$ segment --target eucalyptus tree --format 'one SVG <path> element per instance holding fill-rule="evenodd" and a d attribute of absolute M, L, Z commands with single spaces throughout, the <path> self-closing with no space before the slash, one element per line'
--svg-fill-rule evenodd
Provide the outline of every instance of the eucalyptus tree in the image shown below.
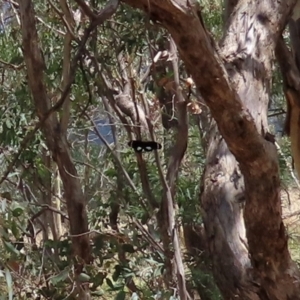
<path fill-rule="evenodd" d="M 278 159 L 273 136 L 269 133 L 267 117 L 272 75 L 272 68 L 275 57 L 275 51 L 282 70 L 285 84 L 284 88 L 291 110 L 292 120 L 298 119 L 299 87 L 299 71 L 297 66 L 298 48 L 294 49 L 296 56 L 296 61 L 283 42 L 282 33 L 292 16 L 291 26 L 297 27 L 299 4 L 294 1 L 277 2 L 269 1 L 225 1 L 227 21 L 223 37 L 218 44 L 205 28 L 201 15 L 200 4 L 190 1 L 145 1 L 123 0 L 130 6 L 144 10 L 151 20 L 164 27 L 171 33 L 188 73 L 193 77 L 197 89 L 204 99 L 217 126 L 210 134 L 202 186 L 201 202 L 204 210 L 204 220 L 208 247 L 213 261 L 215 277 L 225 299 L 299 299 L 299 271 L 290 256 L 287 244 L 287 234 L 282 221 Z M 292 140 L 293 156 L 296 161 L 298 156 L 298 122 L 289 122 L 291 135 L 297 137 Z M 299 38 L 299 34 L 294 30 L 294 46 Z"/>
<path fill-rule="evenodd" d="M 22 68 L 22 72 L 13 74 L 22 78 L 23 96 L 32 97 L 36 119 L 32 129 L 18 145 L 20 149 L 14 157 L 0 181 L 4 182 L 22 153 L 26 150 L 36 132 L 41 129 L 45 140 L 43 165 L 48 169 L 42 185 L 51 180 L 50 166 L 46 160 L 56 164 L 63 184 L 63 192 L 54 192 L 66 200 L 74 262 L 74 289 L 69 292 L 79 299 L 89 299 L 91 290 L 81 276 L 93 263 L 96 247 L 88 227 L 87 202 L 99 191 L 89 175 L 94 166 L 88 163 L 91 152 L 86 148 L 85 169 L 83 181 L 67 135 L 70 125 L 84 117 L 93 125 L 96 135 L 107 148 L 112 164 L 110 172 L 116 180 L 109 205 L 109 223 L 117 235 L 119 248 L 126 247 L 118 222 L 122 209 L 128 216 L 128 226 L 135 226 L 147 239 L 147 251 L 163 254 L 165 271 L 163 276 L 165 289 L 175 288 L 181 300 L 191 298 L 191 283 L 187 277 L 180 236 L 180 222 L 176 215 L 179 204 L 184 220 L 188 205 L 178 202 L 183 176 L 194 177 L 202 171 L 202 165 L 197 165 L 187 150 L 189 125 L 188 114 L 202 111 L 201 124 L 202 142 L 194 152 L 203 147 L 206 154 L 205 170 L 199 183 L 204 229 L 186 221 L 183 225 L 187 250 L 196 256 L 200 251 L 205 253 L 200 257 L 211 259 L 216 281 L 224 299 L 300 299 L 299 271 L 290 256 L 286 231 L 282 221 L 278 159 L 274 138 L 269 132 L 267 115 L 271 92 L 273 64 L 277 60 L 283 76 L 283 88 L 288 104 L 286 131 L 290 134 L 295 165 L 298 169 L 299 65 L 299 1 L 242 0 L 225 1 L 224 34 L 220 41 L 216 40 L 206 27 L 202 17 L 202 8 L 196 1 L 174 0 L 164 1 L 158 0 L 62 1 L 40 1 L 23 0 L 11 3 L 17 25 L 21 28 L 21 37 L 15 31 L 19 48 L 13 49 L 24 64 L 17 66 L 13 63 L 7 64 L 13 68 Z M 162 132 L 165 147 L 168 143 L 168 135 L 174 131 L 175 135 L 170 147 L 160 156 L 156 151 L 150 163 L 155 170 L 156 178 L 149 170 L 149 165 L 141 153 L 136 154 L 136 168 L 123 152 L 125 131 L 128 138 L 155 138 Z M 94 100 L 99 98 L 112 126 L 114 146 L 109 145 L 98 130 L 91 111 L 100 102 Z M 289 22 L 294 56 L 281 36 Z M 142 225 L 158 224 L 159 243 Z M 140 292 L 131 275 L 125 280 L 127 289 L 134 293 Z M 118 248 L 119 276 L 121 264 L 129 266 L 125 252 Z M 142 218 L 127 211 L 134 206 L 142 206 Z M 107 275 L 95 268 L 98 282 L 102 282 Z M 118 121 L 122 124 L 123 134 L 118 133 Z M 198 291 L 204 299 L 208 298 L 200 287 Z M 52 34 L 54 38 L 50 41 L 42 38 Z M 185 165 L 187 161 L 194 166 L 188 170 Z M 51 182 L 46 195 L 51 197 Z M 125 292 L 121 290 L 119 297 L 125 297 Z M 161 114 L 161 126 L 156 124 Z M 63 53 L 62 59 L 58 60 L 58 54 Z M 143 10 L 143 16 L 135 9 Z M 107 280 L 109 286 L 115 287 Z"/>

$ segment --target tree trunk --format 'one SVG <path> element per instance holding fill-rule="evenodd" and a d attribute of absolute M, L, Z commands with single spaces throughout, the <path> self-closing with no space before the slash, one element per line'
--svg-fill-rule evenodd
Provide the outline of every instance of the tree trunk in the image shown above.
<path fill-rule="evenodd" d="M 32 94 L 37 114 L 40 120 L 41 128 L 44 134 L 46 140 L 47 146 L 51 152 L 53 159 L 57 164 L 63 184 L 65 196 L 70 223 L 70 231 L 72 238 L 73 253 L 76 258 L 75 265 L 75 274 L 79 275 L 82 271 L 84 264 L 91 262 L 91 255 L 88 231 L 87 215 L 85 207 L 85 201 L 76 169 L 72 160 L 65 134 L 61 130 L 56 113 L 49 114 L 49 110 L 53 109 L 43 80 L 45 67 L 38 41 L 33 4 L 31 0 L 23 0 L 19 1 L 20 11 L 20 17 L 22 28 L 23 48 L 28 78 L 28 84 Z M 89 299 L 88 286 L 78 282 L 78 292 L 80 299 Z"/>
<path fill-rule="evenodd" d="M 287 237 L 281 216 L 280 183 L 277 153 L 271 137 L 268 133 L 267 110 L 270 93 L 273 51 L 296 1 L 275 1 L 265 0 L 239 1 L 231 16 L 220 50 L 204 28 L 200 12 L 197 6 L 192 7 L 189 2 L 177 0 L 170 1 L 150 0 L 124 0 L 127 4 L 145 10 L 152 20 L 158 22 L 168 29 L 176 43 L 187 70 L 192 76 L 197 87 L 210 109 L 211 113 L 217 124 L 220 135 L 216 129 L 211 137 L 207 157 L 207 166 L 205 172 L 202 200 L 209 247 L 213 261 L 216 278 L 225 299 L 300 299 L 299 272 L 291 260 L 287 246 Z"/>

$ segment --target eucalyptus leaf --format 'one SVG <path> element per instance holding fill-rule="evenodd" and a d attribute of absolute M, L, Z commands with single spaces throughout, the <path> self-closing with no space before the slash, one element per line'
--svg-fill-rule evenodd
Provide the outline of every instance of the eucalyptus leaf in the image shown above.
<path fill-rule="evenodd" d="M 55 286 L 59 283 L 64 281 L 68 278 L 69 274 L 69 268 L 67 268 L 65 269 L 61 272 L 55 276 L 54 276 L 50 278 L 50 282 Z"/>

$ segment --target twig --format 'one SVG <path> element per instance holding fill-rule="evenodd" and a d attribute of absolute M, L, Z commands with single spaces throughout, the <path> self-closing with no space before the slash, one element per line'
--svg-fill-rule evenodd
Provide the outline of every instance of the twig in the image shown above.
<path fill-rule="evenodd" d="M 32 221 L 37 218 L 41 215 L 46 211 L 49 210 L 60 215 L 66 219 L 70 220 L 69 219 L 69 217 L 63 212 L 47 204 L 35 204 L 37 203 L 33 204 L 32 205 L 43 208 L 29 219 Z"/>
<path fill-rule="evenodd" d="M 16 65 L 11 64 L 6 62 L 2 60 L 0 60 L 0 63 L 12 69 L 17 70 L 23 69 L 25 65 L 24 64 Z"/>

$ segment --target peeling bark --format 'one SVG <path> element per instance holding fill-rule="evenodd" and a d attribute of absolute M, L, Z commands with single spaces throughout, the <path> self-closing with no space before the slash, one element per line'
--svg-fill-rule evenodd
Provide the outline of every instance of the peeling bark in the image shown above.
<path fill-rule="evenodd" d="M 124 114 L 130 117 L 132 121 L 135 126 L 139 126 L 141 130 L 148 129 L 148 126 L 144 110 L 142 108 L 136 101 L 134 92 L 127 72 L 127 68 L 123 52 L 118 53 L 118 60 L 120 71 L 121 69 L 123 89 L 119 95 L 115 96 L 115 102 L 116 104 Z M 138 128 L 134 128 L 138 135 L 140 131 Z"/>

